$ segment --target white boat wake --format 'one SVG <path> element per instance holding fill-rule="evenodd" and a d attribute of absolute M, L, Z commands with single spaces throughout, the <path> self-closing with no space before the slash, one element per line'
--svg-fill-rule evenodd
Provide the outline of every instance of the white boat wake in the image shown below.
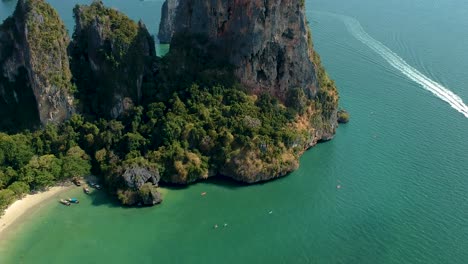
<path fill-rule="evenodd" d="M 442 100 L 446 102 L 453 108 L 468 118 L 468 107 L 459 96 L 442 85 L 431 79 L 410 65 L 403 59 L 383 44 L 370 36 L 356 19 L 347 16 L 324 12 L 319 12 L 338 18 L 344 22 L 349 32 L 358 40 L 370 48 L 387 61 L 390 65 L 421 86 L 435 95 Z"/>

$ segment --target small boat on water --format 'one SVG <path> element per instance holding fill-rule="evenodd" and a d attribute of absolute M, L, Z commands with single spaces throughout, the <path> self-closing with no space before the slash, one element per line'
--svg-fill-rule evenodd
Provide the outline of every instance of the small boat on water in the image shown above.
<path fill-rule="evenodd" d="M 100 190 L 102 187 L 98 184 L 97 183 L 94 187 L 98 190 Z"/>
<path fill-rule="evenodd" d="M 60 203 L 62 203 L 63 205 L 70 206 L 70 202 L 66 200 L 62 199 L 61 198 Z"/>
<path fill-rule="evenodd" d="M 84 193 L 89 194 L 90 193 L 90 189 L 87 187 L 83 187 L 83 189 Z"/>
<path fill-rule="evenodd" d="M 78 204 L 79 202 L 79 200 L 75 198 L 68 198 L 68 202 L 71 203 Z"/>

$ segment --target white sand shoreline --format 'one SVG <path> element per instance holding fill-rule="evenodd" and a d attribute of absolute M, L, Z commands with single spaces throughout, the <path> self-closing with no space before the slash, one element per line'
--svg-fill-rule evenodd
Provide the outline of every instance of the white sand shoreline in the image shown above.
<path fill-rule="evenodd" d="M 0 235 L 19 219 L 24 215 L 28 213 L 28 211 L 46 200 L 55 196 L 65 191 L 72 189 L 74 187 L 71 185 L 69 186 L 56 186 L 50 188 L 46 191 L 34 194 L 30 194 L 21 199 L 16 201 L 7 208 L 4 213 L 0 218 Z"/>

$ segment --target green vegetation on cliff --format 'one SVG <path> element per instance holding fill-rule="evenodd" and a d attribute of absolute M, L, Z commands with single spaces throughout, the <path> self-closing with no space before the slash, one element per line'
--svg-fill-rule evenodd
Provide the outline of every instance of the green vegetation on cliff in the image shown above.
<path fill-rule="evenodd" d="M 101 2 L 96 1 L 89 6 L 75 6 L 73 11 L 75 16 L 80 16 L 75 18 L 80 21 L 81 27 L 91 27 L 95 22 L 100 24 L 104 32 L 100 32 L 104 38 L 106 38 L 112 41 L 112 48 L 102 50 L 103 54 L 102 55 L 111 63 L 113 67 L 118 68 L 120 63 L 128 59 L 128 53 L 132 51 L 131 46 L 138 34 L 138 25 L 132 20 L 120 12 L 114 9 L 105 7 Z M 75 35 L 74 38 L 85 41 L 88 39 L 83 39 L 82 36 Z M 75 31 L 76 35 L 81 32 Z"/>
<path fill-rule="evenodd" d="M 297 160 L 311 136 L 306 129 L 294 125 L 302 112 L 314 106 L 314 102 L 306 99 L 299 88 L 296 93 L 291 92 L 291 102 L 303 102 L 297 106 L 286 107 L 276 99 L 265 93 L 259 96 L 249 95 L 238 86 L 226 87 L 220 85 L 204 84 L 199 77 L 197 83 L 175 91 L 164 101 L 155 100 L 147 105 L 133 107 L 118 120 L 110 120 L 86 121 L 83 117 L 76 115 L 59 127 L 49 126 L 45 129 L 31 133 L 8 136 L 3 134 L 3 143 L 13 142 L 2 149 L 5 154 L 0 153 L 0 157 L 9 157 L 4 160 L 3 174 L 2 187 L 8 189 L 16 181 L 27 183 L 30 189 L 42 188 L 51 184 L 55 181 L 87 174 L 91 163 L 93 172 L 98 175 L 103 175 L 110 190 L 124 203 L 132 203 L 138 200 L 133 192 L 126 187 L 121 176 L 125 167 L 132 164 L 142 167 L 151 168 L 161 174 L 162 181 L 176 183 L 188 183 L 220 173 L 232 176 L 240 180 L 251 182 L 259 180 L 259 175 L 283 175 L 297 167 Z M 14 150 L 7 146 L 15 146 Z"/>
<path fill-rule="evenodd" d="M 37 72 L 43 75 L 50 85 L 62 89 L 70 90 L 72 88 L 71 83 L 71 75 L 68 63 L 68 57 L 63 58 L 69 42 L 68 34 L 64 24 L 55 10 L 43 0 L 24 0 L 24 5 L 23 9 L 17 8 L 13 16 L 18 17 L 24 17 L 27 30 L 26 37 L 30 47 L 30 58 L 36 58 L 31 61 Z M 16 14 L 21 11 L 23 14 Z M 67 63 L 57 63 L 64 61 Z M 55 65 L 55 67 L 50 66 Z"/>
<path fill-rule="evenodd" d="M 154 102 L 145 107 L 136 106 L 120 120 L 100 120 L 96 122 L 87 122 L 80 116 L 76 115 L 59 127 L 51 126 L 33 133 L 10 135 L 2 134 L 0 149 L 1 164 L 0 187 L 8 189 L 16 182 L 24 182 L 32 189 L 39 189 L 52 184 L 53 182 L 87 174 L 92 163 L 94 173 L 105 177 L 108 187 L 125 203 L 125 193 L 130 194 L 123 182 L 122 175 L 123 168 L 129 164 L 152 168 L 160 173 L 164 182 L 186 183 L 205 178 L 219 171 L 230 164 L 230 160 L 246 150 L 253 152 L 259 163 L 269 170 L 264 173 L 273 173 L 275 169 L 280 171 L 282 164 L 273 162 L 282 160 L 286 163 L 291 161 L 283 156 L 289 151 L 295 159 L 301 148 L 294 149 L 295 141 L 304 141 L 304 135 L 288 128 L 287 124 L 293 120 L 294 114 L 273 98 L 266 95 L 258 97 L 250 96 L 236 88 L 225 88 L 221 86 L 203 87 L 193 85 L 175 94 L 166 102 Z M 271 163 L 276 168 L 267 168 Z"/>

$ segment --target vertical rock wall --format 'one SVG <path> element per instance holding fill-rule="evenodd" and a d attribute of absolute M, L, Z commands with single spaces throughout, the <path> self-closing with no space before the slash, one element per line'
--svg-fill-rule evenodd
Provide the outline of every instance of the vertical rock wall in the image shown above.
<path fill-rule="evenodd" d="M 10 118 L 12 122 L 4 122 L 14 125 L 27 127 L 36 124 L 58 123 L 69 117 L 73 111 L 73 98 L 71 94 L 72 87 L 67 50 L 68 45 L 70 41 L 66 30 L 56 11 L 43 0 L 20 0 L 12 17 L 6 19 L 0 27 L 0 93 L 1 109 L 6 118 Z"/>
<path fill-rule="evenodd" d="M 292 88 L 302 88 L 309 98 L 314 97 L 317 92 L 318 85 L 315 67 L 311 59 L 312 49 L 308 44 L 307 27 L 303 4 L 298 0 L 181 0 L 177 1 L 167 0 L 163 8 L 163 17 L 160 28 L 160 35 L 164 40 L 175 39 L 179 36 L 188 37 L 199 35 L 205 37 L 215 48 L 209 51 L 214 58 L 225 58 L 236 68 L 235 73 L 243 85 L 254 93 L 267 92 L 284 101 L 288 90 Z"/>

